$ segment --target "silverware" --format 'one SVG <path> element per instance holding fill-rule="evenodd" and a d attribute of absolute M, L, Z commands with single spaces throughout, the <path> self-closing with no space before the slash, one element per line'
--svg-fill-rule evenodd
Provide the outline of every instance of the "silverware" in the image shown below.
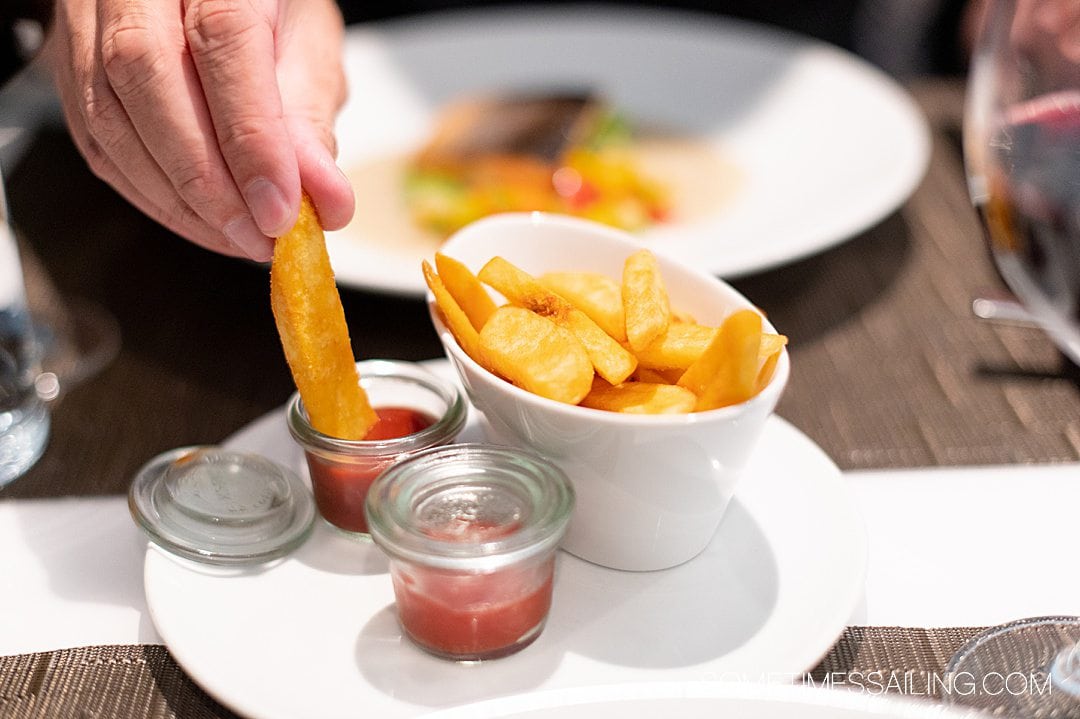
<path fill-rule="evenodd" d="M 1004 297 L 977 296 L 972 302 L 972 311 L 975 316 L 981 319 L 1003 323 L 1035 327 L 1039 327 L 1040 323 L 1015 299 Z"/>

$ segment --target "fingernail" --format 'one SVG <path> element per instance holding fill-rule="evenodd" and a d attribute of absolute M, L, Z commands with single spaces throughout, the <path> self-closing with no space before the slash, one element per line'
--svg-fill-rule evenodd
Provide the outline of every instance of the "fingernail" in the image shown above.
<path fill-rule="evenodd" d="M 255 222 L 261 230 L 263 234 L 275 237 L 283 234 L 289 230 L 288 224 L 292 214 L 292 210 L 287 203 L 284 195 L 275 185 L 265 178 L 260 177 L 248 184 L 243 194 Z"/>
<path fill-rule="evenodd" d="M 242 215 L 227 223 L 222 231 L 228 240 L 240 251 L 256 262 L 267 262 L 272 258 L 273 241 L 263 233 L 249 215 Z"/>

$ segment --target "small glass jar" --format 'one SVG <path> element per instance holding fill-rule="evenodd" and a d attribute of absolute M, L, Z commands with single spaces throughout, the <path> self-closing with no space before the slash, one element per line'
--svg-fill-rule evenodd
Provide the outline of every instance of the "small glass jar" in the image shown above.
<path fill-rule="evenodd" d="M 367 515 L 373 541 L 389 556 L 399 622 L 405 634 L 422 649 L 441 657 L 461 661 L 477 661 L 509 655 L 527 646 L 541 634 L 551 605 L 556 553 L 572 512 L 575 494 L 564 472 L 539 456 L 512 448 L 477 444 L 458 444 L 426 451 L 396 465 L 377 480 L 367 498 Z"/>
<path fill-rule="evenodd" d="M 312 427 L 298 394 L 294 394 L 288 405 L 287 422 L 291 434 L 305 452 L 316 506 L 321 517 L 332 526 L 355 538 L 366 538 L 368 530 L 364 509 L 365 498 L 373 481 L 392 464 L 415 453 L 452 442 L 464 426 L 468 411 L 462 394 L 455 385 L 411 363 L 382 360 L 370 360 L 357 363 L 361 383 L 382 422 L 395 414 L 398 426 L 412 429 L 406 434 L 383 439 L 344 440 L 321 433 Z"/>

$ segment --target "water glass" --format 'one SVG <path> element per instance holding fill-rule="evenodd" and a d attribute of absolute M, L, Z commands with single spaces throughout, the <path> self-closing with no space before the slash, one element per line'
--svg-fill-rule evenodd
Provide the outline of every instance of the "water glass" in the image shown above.
<path fill-rule="evenodd" d="M 48 441 L 50 422 L 48 410 L 35 388 L 35 381 L 39 376 L 42 357 L 42 348 L 36 337 L 27 307 L 21 264 L 14 235 L 9 223 L 0 179 L 0 488 L 24 474 L 40 458 Z"/>

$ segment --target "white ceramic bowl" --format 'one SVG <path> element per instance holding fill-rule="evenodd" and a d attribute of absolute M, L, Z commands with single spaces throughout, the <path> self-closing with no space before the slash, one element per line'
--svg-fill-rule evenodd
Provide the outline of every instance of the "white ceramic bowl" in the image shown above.
<path fill-rule="evenodd" d="M 628 415 L 573 406 L 536 396 L 487 372 L 463 352 L 440 319 L 433 297 L 428 293 L 430 314 L 448 357 L 458 373 L 474 406 L 486 416 L 485 431 L 490 442 L 529 448 L 559 465 L 573 482 L 578 502 L 562 547 L 581 558 L 608 567 L 626 570 L 655 570 L 676 566 L 694 557 L 710 543 L 733 493 L 739 476 L 787 382 L 790 366 L 785 350 L 769 385 L 753 399 L 735 406 L 684 415 Z M 557 270 L 597 271 L 621 279 L 624 260 L 643 245 L 626 233 L 584 220 L 540 213 L 492 215 L 458 231 L 440 249 L 476 271 L 497 254 L 534 275 Z M 747 299 L 719 279 L 664 258 L 661 247 L 654 247 L 673 307 L 691 313 L 699 323 L 716 326 L 735 309 L 753 307 Z"/>

